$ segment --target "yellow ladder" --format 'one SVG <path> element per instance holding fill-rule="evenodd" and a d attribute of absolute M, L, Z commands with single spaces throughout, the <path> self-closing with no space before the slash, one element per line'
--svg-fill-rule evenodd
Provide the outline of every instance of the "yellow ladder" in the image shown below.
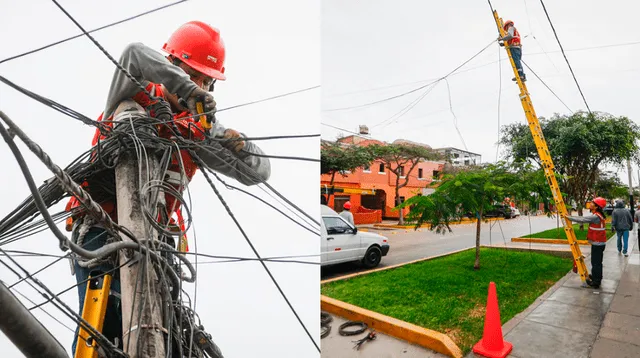
<path fill-rule="evenodd" d="M 102 331 L 107 305 L 112 277 L 108 273 L 101 276 L 97 275 L 93 277 L 97 272 L 92 272 L 87 283 L 87 287 L 82 314 L 82 318 L 99 331 Z M 96 343 L 84 328 L 80 328 L 76 347 L 75 358 L 98 358 L 98 348 Z"/>
<path fill-rule="evenodd" d="M 572 222 L 566 218 L 568 213 L 554 173 L 554 165 L 545 140 L 525 83 L 521 80 L 510 51 L 508 51 L 508 46 L 505 42 L 505 47 L 520 90 L 520 95 L 521 103 L 523 108 L 544 170 L 545 176 L 550 187 L 558 210 L 558 214 L 562 217 L 565 231 L 577 268 L 583 282 L 588 278 L 588 272 L 579 246 L 573 229 Z M 507 36 L 503 28 L 503 21 L 498 15 L 497 11 L 493 10 L 493 15 L 501 37 Z"/>

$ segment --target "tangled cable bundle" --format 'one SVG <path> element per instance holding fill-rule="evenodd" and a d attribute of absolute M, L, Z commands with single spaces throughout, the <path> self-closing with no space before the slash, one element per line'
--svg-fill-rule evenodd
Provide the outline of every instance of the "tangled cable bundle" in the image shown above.
<path fill-rule="evenodd" d="M 263 266 L 318 351 L 319 347 L 269 270 L 264 261 L 316 264 L 320 263 L 260 257 L 208 175 L 207 171 L 231 190 L 237 190 L 258 199 L 301 227 L 319 236 L 319 222 L 265 182 L 243 161 L 237 162 L 245 171 L 242 175 L 265 186 L 256 186 L 299 218 L 293 218 L 266 201 L 248 192 L 225 183 L 211 169 L 204 166 L 195 151 L 202 151 L 225 162 L 218 153 L 225 150 L 221 144 L 229 139 L 208 137 L 209 146 L 189 138 L 181 138 L 168 103 L 161 98 L 152 96 L 139 81 L 122 67 L 89 33 L 135 18 L 143 14 L 87 32 L 57 1 L 52 1 L 81 30 L 82 34 L 0 61 L 6 62 L 78 37 L 86 36 L 143 92 L 156 103 L 146 111 L 154 112 L 154 118 L 143 114 L 123 113 L 112 121 L 96 121 L 64 105 L 28 90 L 0 76 L 0 81 L 21 93 L 61 113 L 98 129 L 101 136 L 94 147 L 83 153 L 63 169 L 55 164 L 38 144 L 31 140 L 8 116 L 0 111 L 0 116 L 8 128 L 0 122 L 0 133 L 14 155 L 29 186 L 31 195 L 16 208 L 0 220 L 0 253 L 8 258 L 22 273 L 0 259 L 0 263 L 16 274 L 20 279 L 9 287 L 35 305 L 29 310 L 40 309 L 69 330 L 74 331 L 41 307 L 47 304 L 53 305 L 88 333 L 90 338 L 97 342 L 100 357 L 127 357 L 125 353 L 60 299 L 59 295 L 87 282 L 81 282 L 56 294 L 34 276 L 63 259 L 73 260 L 83 267 L 91 267 L 110 258 L 114 261 L 122 250 L 136 254 L 103 274 L 112 274 L 125 265 L 138 261 L 154 269 L 158 281 L 149 278 L 144 269 L 139 282 L 150 292 L 160 292 L 164 312 L 162 321 L 167 354 L 176 357 L 209 357 L 222 358 L 222 353 L 205 331 L 195 310 L 195 303 L 183 288 L 183 282 L 194 283 L 197 292 L 197 258 L 201 256 L 223 258 L 196 252 L 187 252 L 196 256 L 196 265 L 191 264 L 185 254 L 176 250 L 174 237 L 183 236 L 192 227 L 192 207 L 181 192 L 164 181 L 166 172 L 173 157 L 181 158 L 180 151 L 188 150 L 227 211 L 250 246 Z M 123 158 L 134 159 L 138 164 L 136 196 L 139 200 L 144 222 L 144 233 L 137 237 L 129 230 L 113 221 L 100 204 L 112 200 L 116 197 L 115 168 Z M 53 256 L 56 260 L 33 273 L 29 272 L 10 256 L 21 251 L 4 250 L 2 246 L 28 237 L 49 229 L 58 240 L 60 249 L 67 253 L 62 256 L 25 252 L 20 255 Z M 109 238 L 105 245 L 95 250 L 82 249 L 82 236 L 76 241 L 68 238 L 56 227 L 70 216 L 74 215 L 74 223 L 88 227 L 97 223 L 104 227 Z M 53 172 L 54 177 L 37 186 L 29 168 L 14 140 L 15 135 Z M 155 202 L 162 202 L 165 194 L 174 198 L 174 203 L 185 209 L 185 229 L 169 230 L 169 214 L 173 208 L 160 208 Z M 71 211 L 62 211 L 51 214 L 48 209 L 70 195 L 78 199 L 80 207 Z M 44 297 L 45 301 L 37 304 L 16 290 L 14 286 L 24 281 Z M 218 110 L 218 112 L 300 93 L 319 87 L 315 86 Z M 270 136 L 240 139 L 244 141 L 319 137 L 319 134 L 299 135 Z M 259 154 L 263 157 L 293 160 L 316 161 L 317 159 Z M 157 131 L 162 128 L 173 134 L 169 139 L 160 137 Z M 183 2 L 178 1 L 145 13 L 149 13 Z M 224 257 L 232 261 L 248 258 Z M 75 220 L 79 210 L 85 216 Z M 184 163 L 179 162 L 180 170 L 184 174 Z M 140 327 L 141 321 L 131 323 Z M 79 183 L 89 183 L 88 188 Z"/>

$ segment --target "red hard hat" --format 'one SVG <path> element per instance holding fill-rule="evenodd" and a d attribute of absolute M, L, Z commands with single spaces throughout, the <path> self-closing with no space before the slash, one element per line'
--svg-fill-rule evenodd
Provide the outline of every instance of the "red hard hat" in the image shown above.
<path fill-rule="evenodd" d="M 593 202 L 600 207 L 603 208 L 606 206 L 606 199 L 605 199 L 601 197 L 596 197 L 598 198 L 593 199 Z"/>
<path fill-rule="evenodd" d="M 350 201 L 347 201 L 343 206 L 343 208 L 349 210 L 351 209 L 351 205 Z"/>
<path fill-rule="evenodd" d="M 163 45 L 163 50 L 179 59 L 195 70 L 217 80 L 225 80 L 226 76 L 224 74 L 225 48 L 223 40 L 221 39 L 219 30 L 199 21 L 192 21 L 183 25 L 173 33 L 167 42 Z"/>
<path fill-rule="evenodd" d="M 512 20 L 507 20 L 503 25 L 503 29 L 507 30 L 506 29 L 507 25 L 511 24 L 512 25 L 514 24 Z"/>

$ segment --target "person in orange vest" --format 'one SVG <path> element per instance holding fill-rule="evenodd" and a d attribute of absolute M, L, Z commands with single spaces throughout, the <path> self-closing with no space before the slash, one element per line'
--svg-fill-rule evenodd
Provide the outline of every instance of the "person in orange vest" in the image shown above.
<path fill-rule="evenodd" d="M 522 56 L 522 49 L 521 38 L 519 33 L 515 27 L 513 21 L 508 20 L 504 23 L 503 28 L 507 33 L 506 37 L 498 38 L 499 41 L 503 41 L 499 44 L 504 47 L 504 42 L 506 42 L 508 46 L 508 51 L 510 51 L 512 57 L 520 77 L 521 81 L 526 81 L 526 77 L 523 71 L 521 60 Z M 511 80 L 516 81 L 515 77 Z"/>
<path fill-rule="evenodd" d="M 591 245 L 591 257 L 592 273 L 586 281 L 587 285 L 594 288 L 599 288 L 602 280 L 602 270 L 603 254 L 606 246 L 607 238 L 606 227 L 605 220 L 606 216 L 603 210 L 607 203 L 605 199 L 601 197 L 596 197 L 589 205 L 589 209 L 593 215 L 584 217 L 578 216 L 566 216 L 570 221 L 580 223 L 589 223 L 587 238 Z"/>
<path fill-rule="evenodd" d="M 254 185 L 267 181 L 270 176 L 270 161 L 254 142 L 242 140 L 246 136 L 215 121 L 207 134 L 201 123 L 190 116 L 197 113 L 195 106 L 196 100 L 204 103 L 204 111 L 215 113 L 216 103 L 211 93 L 217 80 L 225 80 L 225 47 L 218 30 L 203 22 L 192 21 L 183 25 L 174 32 L 163 47 L 167 57 L 140 43 L 133 43 L 126 47 L 119 61 L 120 65 L 142 84 L 151 95 L 163 99 L 170 104 L 175 127 L 184 138 L 199 141 L 201 145 L 193 149 L 205 166 L 246 185 Z M 92 267 L 86 267 L 74 259 L 72 267 L 78 283 L 79 306 L 82 313 L 86 289 L 86 280 L 92 272 L 110 272 L 113 276 L 102 333 L 113 343 L 116 337 L 122 349 L 122 320 L 119 296 L 120 284 L 117 258 L 113 257 Z M 118 107 L 123 101 L 132 99 L 153 117 L 158 101 L 144 93 L 121 71 L 116 69 L 109 92 L 105 109 L 99 120 L 110 126 Z M 109 238 L 104 228 L 83 212 L 83 207 L 73 196 L 65 209 L 73 214 L 67 222 L 67 230 L 72 232 L 72 240 L 86 249 L 94 250 L 104 245 Z M 173 152 L 164 181 L 181 193 L 190 182 L 198 167 L 188 150 L 180 149 Z M 116 223 L 117 216 L 114 193 L 97 198 L 102 186 L 88 180 L 83 185 Z M 165 220 L 184 231 L 184 225 L 178 200 L 170 194 L 165 194 L 166 204 Z M 93 141 L 94 151 L 98 143 L 107 137 L 96 131 Z M 159 136 L 171 140 L 172 133 L 166 130 L 159 129 Z M 72 349 L 75 356 L 78 337 L 77 329 Z M 179 248 L 189 250 L 180 241 Z M 102 179 L 109 177 L 100 175 Z"/>

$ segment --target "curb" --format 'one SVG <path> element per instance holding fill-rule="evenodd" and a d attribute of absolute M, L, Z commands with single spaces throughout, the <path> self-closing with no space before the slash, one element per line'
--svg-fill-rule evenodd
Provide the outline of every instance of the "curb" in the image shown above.
<path fill-rule="evenodd" d="M 511 242 L 522 242 L 533 243 L 556 244 L 562 244 L 569 245 L 568 241 L 567 240 L 559 239 L 553 239 L 531 238 L 513 238 L 512 237 Z M 589 245 L 589 242 L 586 240 L 577 240 L 578 245 Z"/>
<path fill-rule="evenodd" d="M 387 228 L 410 229 L 414 229 L 416 225 L 408 225 L 386 224 L 381 224 L 377 223 L 379 224 L 373 224 L 374 227 Z M 465 224 L 476 223 L 476 219 L 472 219 L 474 220 L 465 220 L 454 222 L 449 223 L 449 225 L 456 225 Z M 506 220 L 503 218 L 492 218 L 485 221 L 490 222 L 500 220 Z M 419 227 L 422 228 L 428 228 L 430 224 L 424 224 Z"/>
<path fill-rule="evenodd" d="M 459 358 L 463 357 L 461 349 L 446 335 L 442 333 L 424 328 L 387 316 L 371 311 L 322 295 L 321 296 L 321 309 L 325 311 L 353 321 L 360 321 L 365 323 L 371 328 L 402 340 L 411 343 L 421 346 L 451 357 Z"/>

